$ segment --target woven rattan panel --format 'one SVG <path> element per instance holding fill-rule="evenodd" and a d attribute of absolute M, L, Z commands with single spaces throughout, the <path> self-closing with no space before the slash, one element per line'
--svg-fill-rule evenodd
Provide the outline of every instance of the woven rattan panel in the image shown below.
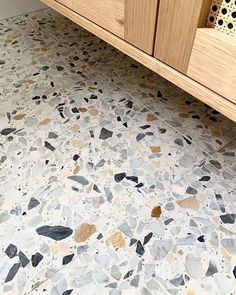
<path fill-rule="evenodd" d="M 208 19 L 208 25 L 209 27 L 213 27 L 217 29 L 235 37 L 236 37 L 236 0 L 213 0 L 210 12 Z"/>

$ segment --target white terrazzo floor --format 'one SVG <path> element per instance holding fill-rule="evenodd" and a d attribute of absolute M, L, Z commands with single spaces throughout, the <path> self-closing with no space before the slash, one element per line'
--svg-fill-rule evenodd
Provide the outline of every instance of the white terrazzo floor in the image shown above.
<path fill-rule="evenodd" d="M 38 295 L 102 294 L 119 295 L 127 294 L 218 295 L 236 294 L 236 124 L 175 86 L 50 9 L 46 9 L 34 13 L 0 21 L 0 247 L 0 294 L 7 295 L 29 294 Z"/>

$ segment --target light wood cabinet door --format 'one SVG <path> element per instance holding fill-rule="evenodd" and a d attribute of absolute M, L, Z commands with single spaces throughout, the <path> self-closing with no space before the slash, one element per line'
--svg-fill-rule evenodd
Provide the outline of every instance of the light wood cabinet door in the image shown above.
<path fill-rule="evenodd" d="M 212 0 L 160 0 L 158 16 L 155 45 L 154 56 L 160 60 L 181 72 L 186 74 L 195 37 L 197 28 L 205 25 L 210 6 Z"/>
<path fill-rule="evenodd" d="M 57 1 L 84 17 L 109 31 L 130 43 L 134 45 L 138 48 L 150 54 L 153 54 L 154 43 L 156 23 L 158 4 L 158 0 L 98 0 L 94 1 L 84 0 L 57 0 Z"/>
<path fill-rule="evenodd" d="M 140 49 L 150 54 L 153 54 L 154 46 L 155 35 L 157 15 L 158 5 L 159 0 L 125 0 L 125 29 L 124 33 L 125 37 L 124 39 L 130 43 L 134 45 Z"/>
<path fill-rule="evenodd" d="M 235 97 L 236 89 L 236 40 L 235 38 L 217 30 L 212 28 L 198 28 L 190 59 L 187 75 L 202 84 L 228 99 L 234 103 L 236 103 L 236 95 Z"/>

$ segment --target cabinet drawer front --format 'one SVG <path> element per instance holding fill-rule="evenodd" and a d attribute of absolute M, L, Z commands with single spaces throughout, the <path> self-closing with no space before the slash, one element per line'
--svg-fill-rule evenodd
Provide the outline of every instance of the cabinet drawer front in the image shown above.
<path fill-rule="evenodd" d="M 212 28 L 199 28 L 197 32 L 193 47 L 193 48 L 187 73 L 188 76 L 221 95 L 236 104 L 236 39 Z"/>
<path fill-rule="evenodd" d="M 86 0 L 56 0 L 60 3 L 64 5 L 86 18 L 92 21 L 102 27 L 105 28 L 120 37 L 124 39 L 124 26 L 125 4 L 125 0 L 98 0 L 94 1 Z"/>
<path fill-rule="evenodd" d="M 158 5 L 158 0 L 98 0 L 94 1 L 84 0 L 56 0 L 56 1 L 91 21 L 123 39 L 142 50 L 153 55 L 156 22 Z"/>

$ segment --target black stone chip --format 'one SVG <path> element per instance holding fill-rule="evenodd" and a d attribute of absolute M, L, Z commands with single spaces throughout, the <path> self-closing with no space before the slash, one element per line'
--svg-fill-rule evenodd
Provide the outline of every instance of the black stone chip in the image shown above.
<path fill-rule="evenodd" d="M 0 158 L 0 162 L 3 163 L 7 160 L 7 156 L 5 155 Z"/>
<path fill-rule="evenodd" d="M 195 195 L 199 192 L 197 190 L 191 187 L 189 187 L 186 189 L 186 193 L 193 195 Z"/>
<path fill-rule="evenodd" d="M 79 110 L 75 107 L 74 107 L 71 109 L 72 113 L 79 113 Z"/>
<path fill-rule="evenodd" d="M 21 264 L 19 263 L 15 263 L 9 271 L 7 276 L 5 280 L 5 284 L 6 283 L 10 281 L 14 278 L 17 273 L 19 269 Z"/>
<path fill-rule="evenodd" d="M 236 280 L 236 267 L 235 265 L 233 272 L 235 278 Z"/>
<path fill-rule="evenodd" d="M 136 249 L 136 253 L 140 255 L 141 257 L 145 252 L 145 250 L 141 242 L 139 240 L 137 243 Z"/>
<path fill-rule="evenodd" d="M 150 240 L 152 238 L 153 234 L 151 231 L 149 234 L 144 237 L 144 240 L 143 245 L 147 244 Z"/>
<path fill-rule="evenodd" d="M 152 126 L 150 125 L 144 125 L 140 127 L 140 128 L 144 130 L 150 128 Z"/>
<path fill-rule="evenodd" d="M 94 138 L 94 131 L 93 130 L 89 130 L 89 131 L 91 138 Z"/>
<path fill-rule="evenodd" d="M 1 130 L 1 135 L 5 135 L 6 136 L 10 134 L 16 130 L 15 128 L 3 128 L 5 129 Z"/>
<path fill-rule="evenodd" d="M 42 236 L 48 237 L 54 240 L 59 241 L 64 239 L 70 236 L 73 232 L 73 231 L 71 228 L 62 226 L 43 226 L 38 228 L 37 227 L 36 232 L 40 235 L 44 235 Z"/>
<path fill-rule="evenodd" d="M 200 242 L 205 242 L 205 240 L 204 235 L 200 236 L 198 238 L 199 243 Z"/>
<path fill-rule="evenodd" d="M 212 178 L 209 176 L 204 176 L 200 179 L 198 180 L 200 181 L 208 181 Z"/>
<path fill-rule="evenodd" d="M 136 137 L 136 141 L 139 142 L 145 137 L 145 134 L 143 133 L 139 133 Z"/>
<path fill-rule="evenodd" d="M 158 129 L 160 134 L 162 134 L 166 133 L 167 129 L 163 128 L 160 128 Z"/>
<path fill-rule="evenodd" d="M 174 219 L 172 218 L 168 218 L 168 219 L 164 221 L 164 223 L 166 226 L 171 223 Z"/>
<path fill-rule="evenodd" d="M 56 66 L 56 67 L 58 71 L 61 71 L 65 68 L 61 66 L 60 66 Z"/>
<path fill-rule="evenodd" d="M 74 289 L 69 289 L 71 290 L 67 290 L 62 293 L 62 295 L 68 295 L 72 294 L 73 290 Z"/>
<path fill-rule="evenodd" d="M 145 135 L 149 136 L 153 136 L 154 134 L 154 133 L 149 131 L 148 133 L 147 131 Z"/>
<path fill-rule="evenodd" d="M 19 259 L 23 268 L 27 266 L 30 261 L 23 252 L 20 251 L 19 254 Z"/>
<path fill-rule="evenodd" d="M 97 193 L 101 193 L 101 192 L 97 185 L 95 183 L 93 186 L 93 190 L 97 192 Z"/>
<path fill-rule="evenodd" d="M 42 69 L 44 71 L 48 70 L 49 68 L 49 66 L 43 66 Z"/>
<path fill-rule="evenodd" d="M 134 245 L 137 241 L 137 239 L 133 238 L 131 238 L 129 245 L 130 246 Z"/>
<path fill-rule="evenodd" d="M 51 151 L 55 151 L 55 147 L 52 146 L 49 142 L 45 141 L 45 147 Z"/>
<path fill-rule="evenodd" d="M 40 202 L 36 199 L 32 197 L 29 202 L 28 206 L 28 210 L 32 209 L 40 204 Z"/>
<path fill-rule="evenodd" d="M 100 233 L 97 237 L 98 241 L 99 240 L 103 238 L 103 235 Z"/>
<path fill-rule="evenodd" d="M 31 99 L 34 100 L 39 100 L 40 98 L 40 96 L 35 96 Z"/>
<path fill-rule="evenodd" d="M 131 108 L 131 110 L 133 106 L 133 102 L 132 101 L 128 101 L 126 104 L 127 109 L 128 108 Z"/>
<path fill-rule="evenodd" d="M 71 262 L 74 256 L 74 254 L 69 254 L 71 255 L 64 256 L 63 259 L 62 264 L 65 265 L 66 265 Z"/>
<path fill-rule="evenodd" d="M 125 274 L 124 279 L 126 279 L 130 277 L 131 276 L 132 276 L 134 270 L 131 270 L 129 271 Z"/>
<path fill-rule="evenodd" d="M 191 145 L 192 143 L 187 137 L 183 136 L 183 138 L 187 143 L 187 144 Z"/>
<path fill-rule="evenodd" d="M 9 244 L 5 251 L 5 252 L 8 257 L 12 259 L 12 258 L 16 256 L 17 252 L 17 247 L 15 245 L 11 244 Z"/>
<path fill-rule="evenodd" d="M 140 188 L 144 186 L 144 184 L 142 183 L 140 183 L 135 186 L 136 188 Z"/>
<path fill-rule="evenodd" d="M 40 262 L 42 261 L 43 257 L 44 256 L 40 253 L 39 252 L 35 253 L 34 255 L 32 255 L 31 259 L 32 265 L 33 267 L 37 267 Z"/>
<path fill-rule="evenodd" d="M 126 176 L 126 173 L 118 173 L 120 174 L 115 174 L 114 178 L 117 183 L 122 181 Z"/>
<path fill-rule="evenodd" d="M 73 160 L 76 161 L 81 157 L 77 154 L 76 153 L 73 157 Z"/>
<path fill-rule="evenodd" d="M 109 138 L 112 137 L 113 133 L 113 132 L 103 127 L 100 132 L 100 134 L 99 139 L 103 139 L 104 140 Z"/>
<path fill-rule="evenodd" d="M 71 186 L 73 187 L 71 187 L 73 191 L 78 192 L 79 192 L 79 189 L 75 187 Z"/>
<path fill-rule="evenodd" d="M 225 215 L 221 215 L 220 217 L 223 223 L 226 224 L 233 224 L 235 223 L 236 215 L 236 214 L 223 214 Z"/>
<path fill-rule="evenodd" d="M 136 183 L 138 183 L 138 177 L 136 176 L 126 176 L 126 179 L 132 181 Z"/>
<path fill-rule="evenodd" d="M 183 143 L 182 139 L 178 138 L 174 140 L 174 143 L 182 147 L 183 147 L 184 144 Z"/>

